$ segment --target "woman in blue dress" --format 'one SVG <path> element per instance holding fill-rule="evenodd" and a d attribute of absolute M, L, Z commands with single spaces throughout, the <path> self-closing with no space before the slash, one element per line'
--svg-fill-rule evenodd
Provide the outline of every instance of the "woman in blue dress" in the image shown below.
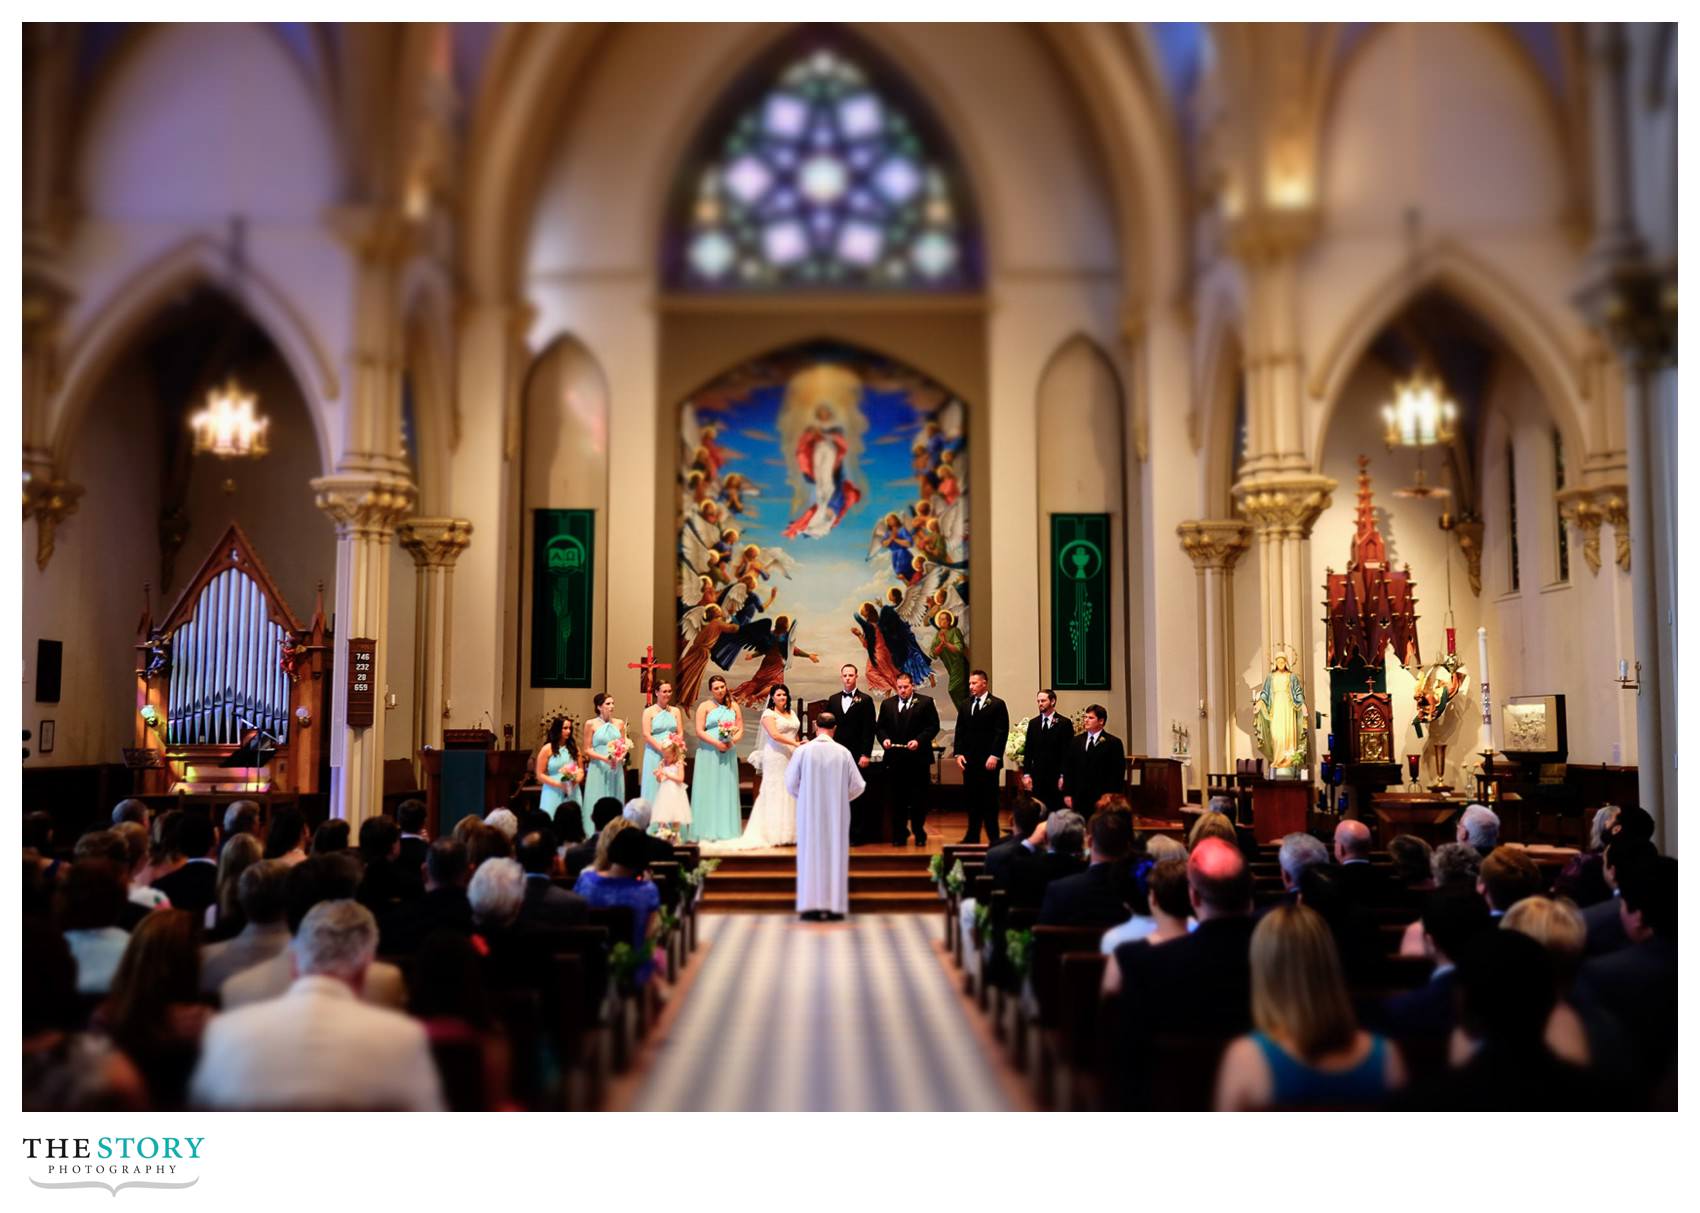
<path fill-rule="evenodd" d="M 582 798 L 580 785 L 583 777 L 573 736 L 573 721 L 562 715 L 551 722 L 546 737 L 535 758 L 535 772 L 542 787 L 539 806 L 557 825 L 561 824 L 559 815 L 564 805 L 578 805 L 582 819 Z"/>
<path fill-rule="evenodd" d="M 673 689 L 671 682 L 662 681 L 656 689 L 657 702 L 645 709 L 641 724 L 641 731 L 645 747 L 641 770 L 641 796 L 653 806 L 659 791 L 658 768 L 666 763 L 664 756 L 671 739 L 683 736 L 677 712 L 670 706 Z"/>
<path fill-rule="evenodd" d="M 614 698 L 609 692 L 598 692 L 592 699 L 597 715 L 587 727 L 592 730 L 584 755 L 586 761 L 583 798 L 581 806 L 587 838 L 596 832 L 590 819 L 596 803 L 608 797 L 624 803 L 624 782 L 625 756 L 629 749 L 625 721 L 613 718 Z"/>
<path fill-rule="evenodd" d="M 709 682 L 710 698 L 699 705 L 695 715 L 695 731 L 699 742 L 694 759 L 691 793 L 692 820 L 687 837 L 694 841 L 712 841 L 738 838 L 742 830 L 736 745 L 743 733 L 742 712 L 728 702 L 726 678 L 716 675 Z"/>

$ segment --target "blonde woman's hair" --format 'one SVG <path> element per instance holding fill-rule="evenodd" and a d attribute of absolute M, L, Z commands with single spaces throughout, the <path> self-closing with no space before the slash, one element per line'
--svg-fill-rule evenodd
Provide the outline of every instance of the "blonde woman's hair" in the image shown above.
<path fill-rule="evenodd" d="M 1556 967 L 1562 972 L 1573 972 L 1581 962 L 1587 936 L 1585 920 L 1575 903 L 1567 898 L 1538 895 L 1521 899 L 1503 915 L 1500 924 L 1501 929 L 1516 931 L 1537 940 L 1551 954 Z"/>
<path fill-rule="evenodd" d="M 609 854 L 611 841 L 620 833 L 627 829 L 634 828 L 634 824 L 623 816 L 616 818 L 603 827 L 599 834 L 595 852 L 594 868 L 598 872 L 606 872 L 609 867 Z"/>
<path fill-rule="evenodd" d="M 1250 952 L 1252 1022 L 1257 1029 L 1288 1044 L 1307 1062 L 1350 1046 L 1358 1030 L 1333 937 L 1323 917 L 1303 905 L 1281 906 L 1264 916 L 1252 935 Z"/>
<path fill-rule="evenodd" d="M 241 875 L 249 867 L 261 860 L 264 849 L 259 839 L 246 831 L 231 836 L 221 849 L 216 870 L 215 882 L 217 910 L 220 921 L 240 915 L 238 886 Z"/>
<path fill-rule="evenodd" d="M 678 736 L 673 736 L 667 741 L 664 756 L 670 765 L 675 760 L 675 756 L 682 757 L 685 749 L 683 742 Z"/>
<path fill-rule="evenodd" d="M 1221 839 L 1234 847 L 1238 845 L 1237 834 L 1232 821 L 1223 813 L 1212 811 L 1202 813 L 1189 832 L 1187 842 L 1188 851 L 1194 850 L 1202 839 L 1213 837 Z"/>

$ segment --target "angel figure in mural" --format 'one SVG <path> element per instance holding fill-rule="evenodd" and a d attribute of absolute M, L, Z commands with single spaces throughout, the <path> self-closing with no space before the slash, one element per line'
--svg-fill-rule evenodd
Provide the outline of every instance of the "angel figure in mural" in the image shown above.
<path fill-rule="evenodd" d="M 867 422 L 860 408 L 861 381 L 855 374 L 840 366 L 822 363 L 796 374 L 787 385 L 779 419 L 781 449 L 792 461 L 790 480 L 793 490 L 793 508 L 799 511 L 784 532 L 786 538 L 820 538 L 828 535 L 863 496 L 855 478 Z"/>
<path fill-rule="evenodd" d="M 777 570 L 790 580 L 796 565 L 784 550 L 778 546 L 763 548 L 752 543 L 744 546 L 733 566 L 733 576 L 740 580 L 747 574 L 758 576 L 761 580 L 772 580 L 770 570 Z"/>
<path fill-rule="evenodd" d="M 887 602 L 880 608 L 878 626 L 898 672 L 908 673 L 915 684 L 936 685 L 936 676 L 932 670 L 930 658 L 916 638 L 914 627 L 903 615 L 900 609 L 904 602 L 904 590 L 893 586 L 887 593 Z"/>
<path fill-rule="evenodd" d="M 965 639 L 957 624 L 954 613 L 947 609 L 937 611 L 932 620 L 936 634 L 930 653 L 945 667 L 948 683 L 948 692 L 959 713 L 965 710 L 971 696 L 968 684 L 968 657 Z"/>
<path fill-rule="evenodd" d="M 745 501 L 745 497 L 754 498 L 760 496 L 760 492 L 748 483 L 741 473 L 730 473 L 721 483 L 721 500 L 730 515 L 757 517 L 758 511 Z"/>
<path fill-rule="evenodd" d="M 704 608 L 693 637 L 682 651 L 676 671 L 676 700 L 687 703 L 695 701 L 708 666 L 712 649 L 722 639 L 738 631 L 738 626 L 727 619 L 724 611 L 716 604 L 711 603 Z"/>
<path fill-rule="evenodd" d="M 741 644 L 750 651 L 745 661 L 760 661 L 760 665 L 749 679 L 730 692 L 732 702 L 745 706 L 765 704 L 770 691 L 782 683 L 792 655 L 820 664 L 820 655 L 804 650 L 796 641 L 796 624 L 789 616 L 782 614 L 774 618 L 757 620 L 741 632 Z"/>
<path fill-rule="evenodd" d="M 862 646 L 867 656 L 867 674 L 869 686 L 883 694 L 894 693 L 897 669 L 888 646 L 878 626 L 879 610 L 874 602 L 863 602 L 853 618 L 854 627 L 851 632 Z"/>
<path fill-rule="evenodd" d="M 773 588 L 763 603 L 755 573 L 748 573 L 723 593 L 719 604 L 724 615 L 738 628 L 737 632 L 722 639 L 711 650 L 714 663 L 723 670 L 730 670 L 736 661 L 739 650 L 749 643 L 750 630 L 760 615 L 772 606 L 779 593 L 777 586 Z"/>
<path fill-rule="evenodd" d="M 1285 652 L 1277 652 L 1273 667 L 1254 696 L 1256 746 L 1274 770 L 1294 770 L 1306 765 L 1308 758 L 1308 730 L 1306 726 L 1306 705 L 1301 679 L 1289 667 L 1289 658 Z"/>
<path fill-rule="evenodd" d="M 913 561 L 914 536 L 897 513 L 888 513 L 876 529 L 869 546 L 868 559 L 873 561 L 882 550 L 889 551 L 894 575 L 907 582 L 911 577 Z"/>

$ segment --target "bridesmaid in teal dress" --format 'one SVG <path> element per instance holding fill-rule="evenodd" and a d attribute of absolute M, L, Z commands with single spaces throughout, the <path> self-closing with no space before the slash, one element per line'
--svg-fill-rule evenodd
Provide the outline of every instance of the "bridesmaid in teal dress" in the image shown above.
<path fill-rule="evenodd" d="M 562 715 L 551 722 L 544 743 L 535 757 L 535 772 L 542 787 L 539 808 L 554 821 L 563 803 L 579 806 L 582 812 L 580 784 L 582 777 L 573 736 L 573 721 Z"/>
<path fill-rule="evenodd" d="M 609 692 L 598 692 L 592 701 L 597 713 L 589 743 L 584 755 L 586 761 L 583 797 L 581 805 L 587 838 L 595 832 L 590 818 L 594 807 L 600 799 L 612 798 L 624 803 L 624 761 L 614 762 L 610 761 L 611 747 L 617 740 L 629 747 L 625 722 L 613 718 L 614 698 Z"/>
<path fill-rule="evenodd" d="M 641 730 L 645 747 L 642 762 L 640 795 L 653 806 L 659 791 L 658 768 L 664 764 L 663 756 L 669 741 L 676 736 L 682 736 L 677 712 L 670 706 L 673 687 L 670 682 L 662 681 L 656 689 L 657 702 L 644 710 Z"/>
<path fill-rule="evenodd" d="M 743 732 L 742 712 L 728 703 L 726 679 L 717 675 L 709 683 L 710 698 L 697 707 L 695 723 L 699 744 L 695 752 L 691 792 L 692 820 L 687 837 L 694 841 L 711 841 L 738 838 L 742 830 L 736 745 Z"/>

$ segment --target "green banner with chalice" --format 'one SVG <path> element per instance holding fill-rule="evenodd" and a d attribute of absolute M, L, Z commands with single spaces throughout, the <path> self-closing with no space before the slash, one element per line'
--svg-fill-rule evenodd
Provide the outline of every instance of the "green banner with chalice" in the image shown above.
<path fill-rule="evenodd" d="M 583 509 L 535 509 L 533 515 L 531 686 L 538 688 L 587 687 L 591 685 L 594 573 L 594 510 Z"/>
<path fill-rule="evenodd" d="M 1056 689 L 1083 690 L 1110 689 L 1111 683 L 1110 515 L 1106 514 L 1059 514 L 1051 514 L 1051 655 L 1052 683 Z"/>

